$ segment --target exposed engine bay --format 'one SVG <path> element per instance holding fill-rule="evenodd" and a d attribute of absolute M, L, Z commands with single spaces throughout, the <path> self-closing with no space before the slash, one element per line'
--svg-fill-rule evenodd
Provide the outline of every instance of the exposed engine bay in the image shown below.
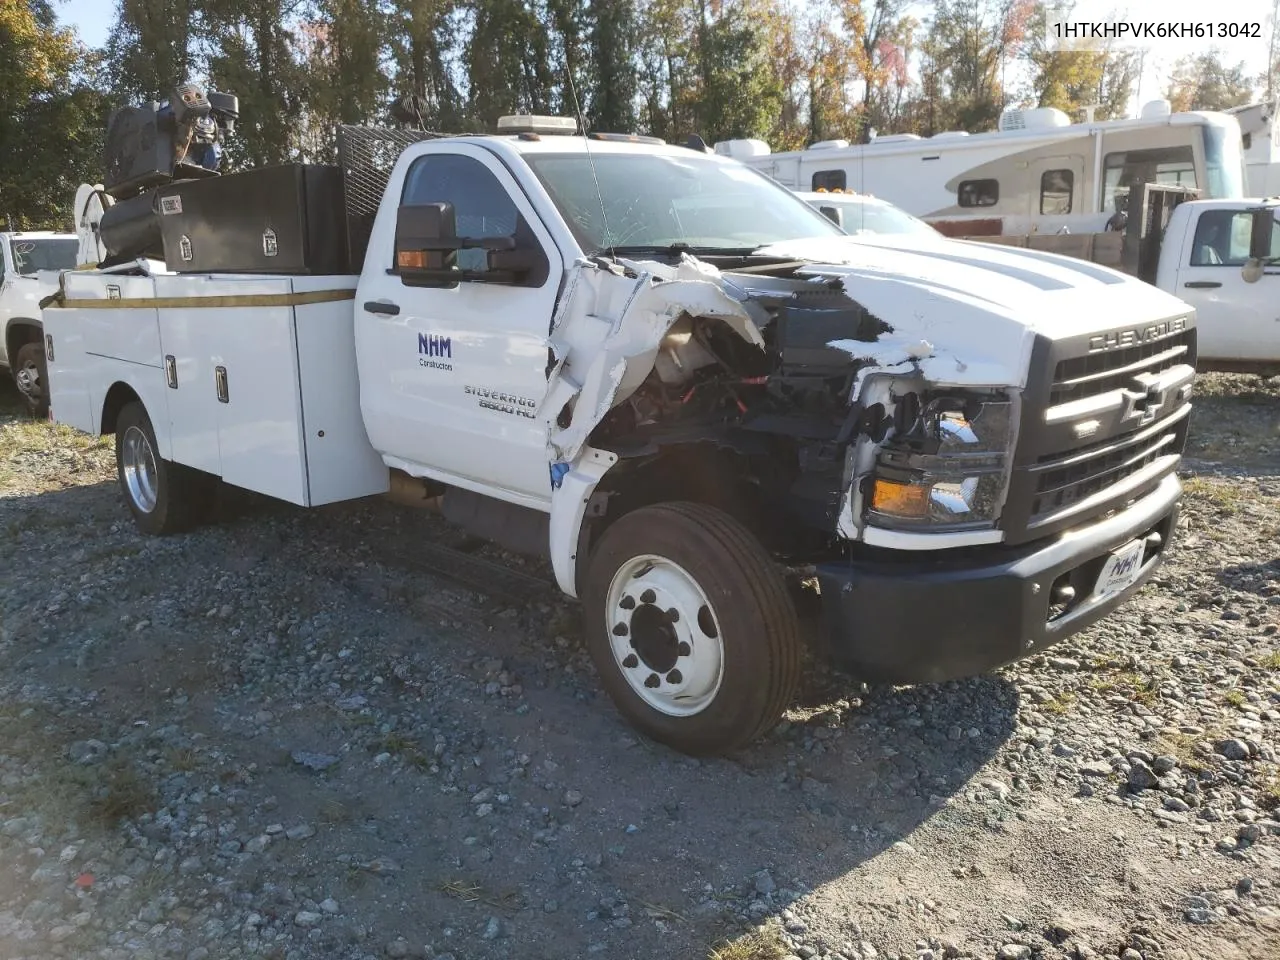
<path fill-rule="evenodd" d="M 923 402 L 858 404 L 861 376 L 879 364 L 874 354 L 878 340 L 892 340 L 893 328 L 848 294 L 842 279 L 801 274 L 795 261 L 760 272 L 722 272 L 686 255 L 679 264 L 597 262 L 578 272 L 561 305 L 552 339 L 551 390 L 544 408 L 555 459 L 569 463 L 584 445 L 618 455 L 617 475 L 635 474 L 637 484 L 661 483 L 664 471 L 647 469 L 659 460 L 687 486 L 701 482 L 734 486 L 742 510 L 773 533 L 771 546 L 780 554 L 815 556 L 844 548 L 836 534 L 854 467 L 853 440 L 866 437 L 878 444 L 893 434 L 902 435 L 904 454 L 919 443 L 910 437 Z M 595 294 L 581 321 L 573 316 Z"/>

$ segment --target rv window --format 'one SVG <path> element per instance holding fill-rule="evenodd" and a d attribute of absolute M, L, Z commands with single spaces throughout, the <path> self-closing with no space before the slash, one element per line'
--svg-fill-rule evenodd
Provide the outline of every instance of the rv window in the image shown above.
<path fill-rule="evenodd" d="M 1242 266 L 1248 260 L 1251 238 L 1252 218 L 1248 212 L 1228 210 L 1210 210 L 1201 214 L 1197 223 L 1190 262 L 1192 266 Z M 1271 252 L 1273 258 L 1280 257 L 1280 229 L 1274 229 Z"/>
<path fill-rule="evenodd" d="M 846 172 L 842 169 L 828 170 L 815 172 L 812 177 L 812 187 L 814 191 L 821 190 L 844 190 L 847 184 Z"/>
<path fill-rule="evenodd" d="M 1040 181 L 1040 215 L 1063 215 L 1070 214 L 1072 209 L 1072 196 L 1074 184 L 1074 175 L 1071 169 L 1057 169 L 1043 172 Z"/>
<path fill-rule="evenodd" d="M 961 181 L 957 190 L 958 204 L 962 207 L 984 207 L 997 205 L 999 197 L 999 188 L 998 181 L 993 179 Z"/>
<path fill-rule="evenodd" d="M 1242 145 L 1244 150 L 1249 150 L 1252 146 L 1252 136 L 1251 132 L 1246 132 L 1242 134 Z"/>
<path fill-rule="evenodd" d="M 1119 152 L 1107 154 L 1104 163 L 1104 190 L 1103 201 L 1104 213 L 1126 208 L 1131 190 L 1149 182 L 1175 184 L 1194 188 L 1198 186 L 1193 153 L 1190 145 L 1173 147 Z"/>

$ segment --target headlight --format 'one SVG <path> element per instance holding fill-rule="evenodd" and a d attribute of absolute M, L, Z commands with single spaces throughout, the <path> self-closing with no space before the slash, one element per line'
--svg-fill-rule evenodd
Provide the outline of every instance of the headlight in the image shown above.
<path fill-rule="evenodd" d="M 995 525 L 1007 482 L 1009 449 L 1012 443 L 1013 414 L 1011 401 L 1002 393 L 963 393 L 903 397 L 897 410 L 895 435 L 880 450 L 868 500 L 869 521 L 882 527 L 960 530 L 989 528 Z"/>

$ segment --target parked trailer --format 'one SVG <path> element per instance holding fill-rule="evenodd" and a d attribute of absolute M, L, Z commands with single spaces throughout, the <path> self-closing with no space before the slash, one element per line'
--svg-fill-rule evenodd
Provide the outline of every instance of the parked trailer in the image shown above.
<path fill-rule="evenodd" d="M 645 734 L 694 754 L 740 748 L 775 723 L 798 689 L 802 639 L 792 590 L 805 582 L 820 591 L 826 649 L 868 679 L 924 683 L 971 675 L 1040 651 L 1104 617 L 1148 582 L 1173 538 L 1181 490 L 1176 472 L 1187 431 L 1195 355 L 1194 313 L 1182 302 L 1134 279 L 1080 261 L 935 238 L 852 238 L 779 185 L 731 160 L 639 138 L 555 136 L 565 125 L 521 117 L 499 135 L 433 139 L 399 150 L 372 219 L 365 218 L 351 163 L 344 161 L 352 238 L 371 225 L 358 277 L 181 272 L 202 253 L 175 202 L 171 236 L 192 259 L 63 274 L 61 293 L 46 311 L 55 419 L 94 434 L 114 434 L 120 487 L 139 528 L 160 535 L 203 521 L 214 485 L 227 482 L 305 506 L 412 488 L 472 531 L 548 558 L 562 592 L 583 599 L 586 640 L 605 687 L 623 714 Z M 280 256 L 297 254 L 257 205 L 226 230 Z M 227 197 L 246 195 L 262 172 L 223 177 Z"/>

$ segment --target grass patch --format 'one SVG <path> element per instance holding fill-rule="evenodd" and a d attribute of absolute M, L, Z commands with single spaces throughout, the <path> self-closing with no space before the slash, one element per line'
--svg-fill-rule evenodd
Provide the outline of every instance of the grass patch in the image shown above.
<path fill-rule="evenodd" d="M 480 885 L 469 881 L 455 880 L 440 884 L 436 889 L 447 896 L 469 903 L 476 902 L 507 910 L 518 910 L 522 905 L 518 894 L 512 893 L 501 894 L 488 890 Z"/>
<path fill-rule="evenodd" d="M 1273 670 L 1280 670 L 1280 650 L 1276 650 L 1261 659 L 1260 664 L 1263 668 Z"/>
<path fill-rule="evenodd" d="M 1225 513 L 1234 515 L 1250 499 L 1240 484 L 1235 484 L 1204 477 L 1193 477 L 1184 481 L 1184 490 L 1188 496 L 1211 503 Z"/>
<path fill-rule="evenodd" d="M 1070 691 L 1063 691 L 1047 702 L 1038 706 L 1042 711 L 1051 714 L 1060 715 L 1067 714 L 1076 700 L 1076 694 Z"/>
<path fill-rule="evenodd" d="M 1100 694 L 1116 693 L 1136 702 L 1149 705 L 1157 699 L 1160 680 L 1155 677 L 1149 677 L 1134 671 L 1125 670 L 1107 677 L 1094 676 L 1090 681 L 1090 685 L 1094 691 Z"/>
<path fill-rule="evenodd" d="M 1225 694 L 1224 699 L 1228 704 L 1238 708 L 1243 706 L 1246 701 L 1245 695 L 1239 690 L 1234 689 L 1229 691 Z"/>
<path fill-rule="evenodd" d="M 104 826 L 114 827 L 124 820 L 133 819 L 155 807 L 156 797 L 153 785 L 138 774 L 131 764 L 121 761 L 108 766 L 103 772 L 102 783 L 87 807 L 90 816 Z"/>
<path fill-rule="evenodd" d="M 708 960 L 779 960 L 788 955 L 789 951 L 776 926 L 770 925 L 750 931 L 709 951 Z"/>

